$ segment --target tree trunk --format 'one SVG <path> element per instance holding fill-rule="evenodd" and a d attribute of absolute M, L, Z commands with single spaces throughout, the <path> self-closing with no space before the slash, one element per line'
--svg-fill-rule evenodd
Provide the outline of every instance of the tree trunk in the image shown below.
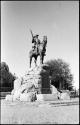
<path fill-rule="evenodd" d="M 61 81 L 59 85 L 59 89 L 60 91 L 62 86 L 61 85 Z"/>

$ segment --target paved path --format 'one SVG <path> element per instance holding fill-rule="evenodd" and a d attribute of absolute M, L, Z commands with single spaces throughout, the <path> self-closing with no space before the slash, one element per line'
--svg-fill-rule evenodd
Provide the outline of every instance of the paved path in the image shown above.
<path fill-rule="evenodd" d="M 3 100 L 1 102 L 1 124 L 37 124 L 35 123 L 40 124 L 78 124 L 79 122 L 79 99 L 75 99 L 68 101 L 69 100 L 62 101 L 40 102 L 27 103 L 25 102 L 8 102 L 7 100 L 7 102 Z M 70 105 L 62 105 L 59 103 L 61 103 L 64 102 L 66 104 L 68 104 L 70 102 L 77 102 L 77 104 L 73 105 L 74 104 Z"/>

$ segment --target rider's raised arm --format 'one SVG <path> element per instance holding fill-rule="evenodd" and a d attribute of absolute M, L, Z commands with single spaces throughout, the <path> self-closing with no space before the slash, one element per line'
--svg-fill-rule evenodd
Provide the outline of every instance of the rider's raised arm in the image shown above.
<path fill-rule="evenodd" d="M 30 31 L 33 39 L 33 34 L 31 28 Z"/>
<path fill-rule="evenodd" d="M 32 30 L 30 29 L 31 34 L 32 38 L 32 43 L 34 43 L 34 38 Z"/>

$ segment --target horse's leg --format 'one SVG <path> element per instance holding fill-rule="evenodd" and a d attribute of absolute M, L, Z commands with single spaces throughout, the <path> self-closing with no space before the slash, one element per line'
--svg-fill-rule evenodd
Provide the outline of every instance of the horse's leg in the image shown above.
<path fill-rule="evenodd" d="M 30 69 L 31 67 L 32 57 L 30 57 Z"/>
<path fill-rule="evenodd" d="M 37 62 L 36 64 L 37 60 L 37 57 L 35 57 L 34 63 L 35 61 L 35 66 L 37 66 Z"/>
<path fill-rule="evenodd" d="M 43 64 L 42 59 L 42 54 L 40 54 L 40 64 Z"/>
<path fill-rule="evenodd" d="M 42 63 L 43 65 L 44 56 L 43 54 L 42 57 Z"/>
<path fill-rule="evenodd" d="M 44 56 L 41 52 L 40 57 L 40 64 L 43 64 Z"/>

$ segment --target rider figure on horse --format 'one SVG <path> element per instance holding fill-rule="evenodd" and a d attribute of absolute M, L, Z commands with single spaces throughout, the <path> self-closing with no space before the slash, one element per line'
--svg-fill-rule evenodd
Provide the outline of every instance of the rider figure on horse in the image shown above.
<path fill-rule="evenodd" d="M 39 46 L 41 42 L 40 41 L 38 38 L 39 35 L 36 34 L 34 37 L 31 29 L 30 32 L 31 30 L 32 39 L 32 43 L 34 43 L 33 47 L 32 45 L 32 50 L 37 52 L 38 53 Z"/>
<path fill-rule="evenodd" d="M 33 34 L 31 30 L 30 29 L 32 37 L 32 41 L 33 45 L 31 51 L 29 52 L 30 62 L 30 68 L 31 66 L 32 58 L 34 57 L 35 60 L 34 61 L 36 66 L 37 57 L 40 56 L 40 64 L 43 64 L 44 57 L 46 54 L 45 55 L 46 51 L 47 40 L 47 36 L 43 36 L 43 41 L 41 42 L 38 38 L 39 35 L 34 35 L 33 37 Z"/>
<path fill-rule="evenodd" d="M 33 43 L 35 44 L 32 46 L 33 50 L 37 50 L 37 54 L 38 52 L 39 47 L 40 43 L 40 40 L 38 38 L 39 35 L 36 34 L 33 39 L 32 42 Z"/>

